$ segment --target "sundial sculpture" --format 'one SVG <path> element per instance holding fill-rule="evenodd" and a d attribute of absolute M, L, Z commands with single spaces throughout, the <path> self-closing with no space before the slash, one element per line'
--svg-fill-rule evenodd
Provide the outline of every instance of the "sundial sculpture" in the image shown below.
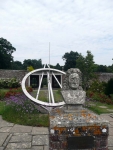
<path fill-rule="evenodd" d="M 46 64 L 45 66 L 44 64 L 44 68 L 34 70 L 25 75 L 25 76 L 22 81 L 22 89 L 25 94 L 29 99 L 38 104 L 44 107 L 45 106 L 47 110 L 48 107 L 48 111 L 50 110 L 49 107 L 52 107 L 61 106 L 65 104 L 64 100 L 63 102 L 56 103 L 54 99 L 52 87 L 50 77 L 50 75 L 54 76 L 55 79 L 61 88 L 62 88 L 62 86 L 55 75 L 55 72 L 58 72 L 65 75 L 65 72 L 55 69 L 50 68 L 48 64 L 47 66 L 49 67 L 47 68 L 45 68 Z M 27 79 L 31 74 L 35 73 L 37 72 L 41 72 L 41 77 L 39 85 L 37 92 L 36 98 L 32 97 L 27 91 L 26 88 L 25 83 Z M 39 100 L 39 93 L 41 88 L 42 80 L 44 75 L 47 75 L 48 89 L 49 100 L 48 102 L 44 102 L 41 100 Z"/>

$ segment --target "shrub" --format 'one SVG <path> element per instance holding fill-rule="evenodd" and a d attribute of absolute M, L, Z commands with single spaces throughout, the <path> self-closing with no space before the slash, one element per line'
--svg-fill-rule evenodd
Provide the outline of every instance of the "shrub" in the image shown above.
<path fill-rule="evenodd" d="M 105 89 L 105 94 L 111 96 L 109 95 L 113 94 L 113 78 L 109 80 Z"/>
<path fill-rule="evenodd" d="M 20 85 L 19 81 L 15 78 L 10 78 L 12 79 L 6 78 L 8 79 L 0 79 L 0 88 L 15 88 L 20 87 Z"/>
<path fill-rule="evenodd" d="M 92 91 L 93 92 L 100 93 L 104 93 L 105 92 L 106 84 L 105 82 L 100 82 L 96 80 L 94 81 L 93 81 L 91 85 L 90 85 L 88 90 Z"/>

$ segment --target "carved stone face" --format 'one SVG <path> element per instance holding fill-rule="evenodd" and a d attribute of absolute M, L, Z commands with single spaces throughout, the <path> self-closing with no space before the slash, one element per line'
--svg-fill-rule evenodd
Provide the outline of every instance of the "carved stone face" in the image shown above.
<path fill-rule="evenodd" d="M 69 86 L 73 89 L 77 89 L 79 86 L 80 79 L 78 74 L 76 73 L 72 73 L 69 77 Z"/>

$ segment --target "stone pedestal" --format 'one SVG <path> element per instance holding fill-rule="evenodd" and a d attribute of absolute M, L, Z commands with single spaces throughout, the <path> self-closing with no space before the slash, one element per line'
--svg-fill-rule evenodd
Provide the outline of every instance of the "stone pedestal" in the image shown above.
<path fill-rule="evenodd" d="M 50 150 L 108 150 L 108 136 L 109 132 L 108 123 L 107 121 L 100 118 L 96 115 L 81 106 L 85 103 L 85 98 L 86 94 L 83 90 L 81 86 L 82 85 L 81 74 L 80 70 L 76 68 L 72 68 L 67 71 L 67 72 L 63 82 L 63 88 L 61 92 L 63 97 L 66 104 L 66 105 L 60 108 L 53 109 L 50 113 L 50 138 L 49 136 L 50 142 Z"/>
<path fill-rule="evenodd" d="M 50 116 L 50 138 L 49 136 L 50 144 L 50 150 L 92 150 L 108 150 L 108 132 L 109 134 L 108 127 L 108 122 L 105 120 L 103 120 L 96 115 L 90 112 L 86 109 L 74 110 L 74 109 L 70 111 L 71 110 L 66 109 L 67 107 L 66 105 L 65 107 L 59 108 L 57 108 L 51 111 Z"/>

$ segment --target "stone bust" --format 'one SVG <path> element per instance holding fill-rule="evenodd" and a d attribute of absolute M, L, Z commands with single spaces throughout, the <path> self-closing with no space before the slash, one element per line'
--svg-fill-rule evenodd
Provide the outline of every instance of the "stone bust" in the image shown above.
<path fill-rule="evenodd" d="M 77 89 L 79 86 L 79 79 L 80 81 L 79 76 L 77 73 L 72 73 L 71 75 L 70 73 L 69 80 L 69 87 L 73 89 Z"/>
<path fill-rule="evenodd" d="M 82 78 L 81 71 L 79 69 L 75 68 L 70 68 L 72 69 L 68 69 L 68 72 L 67 70 L 65 77 L 64 75 L 63 84 L 62 92 L 61 92 L 63 96 L 64 100 L 67 104 L 84 104 L 85 100 L 85 95 L 86 95 L 85 91 L 83 91 L 81 84 L 82 86 Z"/>

